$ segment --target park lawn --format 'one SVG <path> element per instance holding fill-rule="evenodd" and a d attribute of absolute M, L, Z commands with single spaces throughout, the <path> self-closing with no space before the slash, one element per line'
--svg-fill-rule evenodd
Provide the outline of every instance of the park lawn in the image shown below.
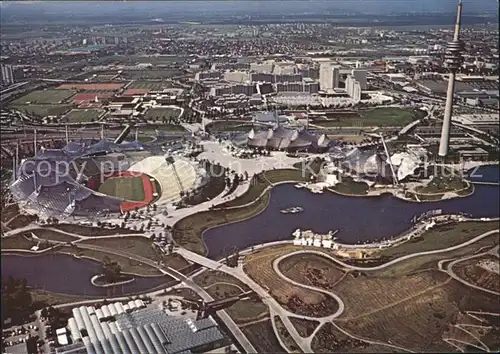
<path fill-rule="evenodd" d="M 165 125 L 158 126 L 157 130 L 159 131 L 174 132 L 182 132 L 186 131 L 184 127 L 182 125 L 172 124 L 163 124 Z"/>
<path fill-rule="evenodd" d="M 126 79 L 135 80 L 161 79 L 165 79 L 181 75 L 184 73 L 180 70 L 174 69 L 171 70 L 167 69 L 165 70 L 133 70 L 125 71 L 120 75 Z"/>
<path fill-rule="evenodd" d="M 102 263 L 106 256 L 108 258 L 113 262 L 117 262 L 121 267 L 122 272 L 129 273 L 134 273 L 140 275 L 148 276 L 153 275 L 162 275 L 162 273 L 157 269 L 151 266 L 129 258 L 111 253 L 106 252 L 87 249 L 79 248 L 75 246 L 71 247 L 67 246 L 61 248 L 56 251 L 59 253 L 66 253 L 75 255 L 79 257 L 86 257 L 94 259 Z"/>
<path fill-rule="evenodd" d="M 143 182 L 142 177 L 111 177 L 104 182 L 99 188 L 99 192 L 104 194 L 118 197 L 126 200 L 133 201 L 144 201 L 145 197 Z"/>
<path fill-rule="evenodd" d="M 32 104 L 55 104 L 60 103 L 66 99 L 77 93 L 73 90 L 52 90 L 48 89 L 46 90 L 34 91 L 13 101 L 13 105 Z"/>
<path fill-rule="evenodd" d="M 129 85 L 127 89 L 145 89 L 153 91 L 155 91 L 172 88 L 174 86 L 169 82 L 145 81 L 136 81 Z"/>
<path fill-rule="evenodd" d="M 66 104 L 55 104 L 37 105 L 32 104 L 28 105 L 12 105 L 11 108 L 18 110 L 26 114 L 30 115 L 34 115 L 43 117 L 50 116 L 59 116 L 63 114 L 71 109 L 72 105 Z"/>
<path fill-rule="evenodd" d="M 364 182 L 359 182 L 355 181 L 350 177 L 342 177 L 342 182 L 334 185 L 331 189 L 339 193 L 349 195 L 368 195 L 369 186 Z"/>
<path fill-rule="evenodd" d="M 153 242 L 150 238 L 146 237 L 136 236 L 128 236 L 126 237 L 121 237 L 99 238 L 90 239 L 81 241 L 81 244 L 88 244 L 110 249 L 117 250 L 133 254 L 139 255 L 139 256 L 153 260 L 156 260 L 161 254 L 158 250 L 153 247 Z"/>
<path fill-rule="evenodd" d="M 179 109 L 163 107 L 164 108 L 151 108 L 146 111 L 145 117 L 147 120 L 160 121 L 165 119 L 166 120 L 175 119 L 179 117 L 181 111 Z"/>
<path fill-rule="evenodd" d="M 1 243 L 1 250 L 18 249 L 28 250 L 32 248 L 30 247 L 36 246 L 39 242 L 30 240 L 27 238 L 32 236 L 28 233 L 24 234 L 19 234 L 6 237 L 3 237 Z M 46 248 L 42 241 L 40 243 L 40 249 Z"/>
<path fill-rule="evenodd" d="M 464 189 L 468 186 L 467 182 L 463 181 L 460 177 L 435 177 L 425 186 L 420 186 L 415 189 L 417 193 L 428 194 L 436 194 L 448 192 L 453 191 L 458 191 Z"/>
<path fill-rule="evenodd" d="M 382 108 L 377 108 L 370 110 L 362 112 L 362 121 L 364 126 L 404 126 L 417 119 L 421 118 L 425 116 L 425 112 L 413 109 L 393 107 L 384 107 Z"/>
<path fill-rule="evenodd" d="M 95 109 L 77 109 L 79 110 L 73 109 L 75 110 L 72 110 L 64 116 L 64 120 L 65 122 L 74 123 L 83 123 L 96 121 L 101 115 L 103 111 Z"/>
<path fill-rule="evenodd" d="M 256 176 L 252 177 L 251 185 L 247 191 L 239 197 L 233 200 L 227 202 L 221 205 L 223 207 L 232 207 L 245 205 L 254 201 L 260 196 L 261 196 L 265 189 L 269 187 L 271 182 L 273 184 L 286 181 L 306 182 L 309 179 L 304 175 L 300 169 L 277 169 L 275 170 L 270 170 L 260 173 Z M 300 168 L 300 163 L 293 167 Z"/>
<path fill-rule="evenodd" d="M 419 237 L 396 246 L 387 248 L 379 251 L 376 255 L 390 257 L 391 259 L 414 253 L 446 248 L 454 246 L 463 243 L 488 231 L 498 229 L 498 222 L 494 221 L 487 222 L 473 221 L 441 225 L 427 231 Z"/>

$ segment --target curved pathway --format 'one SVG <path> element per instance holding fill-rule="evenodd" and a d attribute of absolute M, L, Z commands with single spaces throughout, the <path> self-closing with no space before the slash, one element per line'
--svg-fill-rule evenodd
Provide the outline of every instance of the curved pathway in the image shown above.
<path fill-rule="evenodd" d="M 293 280 L 284 275 L 279 268 L 279 263 L 284 259 L 294 254 L 295 253 L 287 254 L 281 256 L 274 260 L 273 265 L 273 269 L 278 276 L 287 282 L 297 286 L 324 294 L 336 300 L 338 304 L 338 309 L 334 314 L 319 318 L 314 319 L 323 323 L 328 322 L 336 318 L 342 314 L 344 310 L 344 304 L 341 298 L 337 295 L 327 290 L 317 287 L 303 284 L 299 282 Z"/>

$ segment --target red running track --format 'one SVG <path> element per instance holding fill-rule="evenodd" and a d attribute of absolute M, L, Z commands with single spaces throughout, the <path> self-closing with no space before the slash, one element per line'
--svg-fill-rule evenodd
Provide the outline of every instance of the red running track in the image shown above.
<path fill-rule="evenodd" d="M 137 209 L 145 207 L 151 203 L 154 198 L 153 194 L 155 189 L 154 182 L 151 182 L 149 176 L 145 174 L 141 174 L 140 176 L 142 179 L 144 191 L 144 200 L 139 202 L 133 201 L 125 201 L 121 203 L 120 208 L 123 213 Z M 137 173 L 121 172 L 118 177 L 137 177 Z"/>
<path fill-rule="evenodd" d="M 122 213 L 145 207 L 150 204 L 154 199 L 154 193 L 157 193 L 155 183 L 150 181 L 150 176 L 141 173 L 124 171 L 125 172 L 117 172 L 105 178 L 105 180 L 112 178 L 135 178 L 140 177 L 143 183 L 144 197 L 144 201 L 125 201 L 121 203 L 120 208 Z M 97 191 L 101 183 L 101 175 L 97 175 L 90 178 L 87 183 L 87 187 Z"/>

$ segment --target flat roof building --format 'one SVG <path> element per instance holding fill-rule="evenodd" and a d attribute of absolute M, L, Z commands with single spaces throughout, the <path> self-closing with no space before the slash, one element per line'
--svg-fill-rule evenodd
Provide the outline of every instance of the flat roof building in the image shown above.
<path fill-rule="evenodd" d="M 173 354 L 180 353 L 185 354 L 195 352 L 204 352 L 219 348 L 227 344 L 228 340 L 212 317 L 205 318 L 200 320 L 182 319 L 167 315 L 164 311 L 157 309 L 139 309 L 129 313 L 125 312 L 117 313 L 107 321 L 99 321 L 95 313 L 90 311 L 89 307 L 83 306 L 75 309 L 83 314 L 85 328 L 78 329 L 80 333 L 74 336 L 74 332 L 78 326 L 71 325 L 70 330 L 72 331 L 73 343 L 56 349 L 56 353 L 62 354 L 79 353 L 138 353 Z M 138 302 L 136 305 L 144 305 Z"/>

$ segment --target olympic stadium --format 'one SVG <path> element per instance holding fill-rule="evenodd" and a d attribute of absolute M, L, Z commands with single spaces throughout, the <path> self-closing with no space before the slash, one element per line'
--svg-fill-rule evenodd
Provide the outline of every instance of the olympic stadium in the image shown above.
<path fill-rule="evenodd" d="M 208 182 L 208 175 L 198 162 L 192 161 L 183 156 L 183 151 L 179 150 L 165 155 L 158 146 L 148 146 L 136 141 L 116 144 L 103 138 L 96 143 L 87 145 L 83 143 L 70 142 L 61 149 L 42 149 L 33 157 L 22 160 L 19 164 L 15 161 L 13 181 L 10 186 L 13 197 L 27 212 L 36 214 L 43 218 L 53 217 L 58 218 L 78 217 L 91 218 L 117 213 L 123 213 L 145 207 L 153 203 L 159 205 L 178 202 L 182 197 L 182 192 L 195 190 Z"/>

